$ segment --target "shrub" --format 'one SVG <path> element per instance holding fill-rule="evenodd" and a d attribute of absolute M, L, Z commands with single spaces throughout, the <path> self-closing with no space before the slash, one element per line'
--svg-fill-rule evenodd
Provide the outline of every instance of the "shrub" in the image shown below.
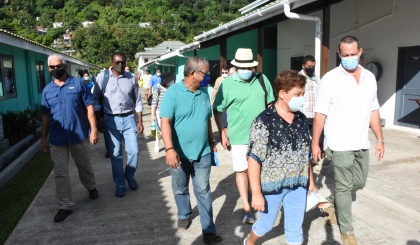
<path fill-rule="evenodd" d="M 37 134 L 36 130 L 40 124 L 41 117 L 39 109 L 35 110 L 28 110 L 16 112 L 14 111 L 7 111 L 6 113 L 2 114 L 3 126 L 5 138 L 9 139 L 10 145 L 14 145 L 26 137 L 31 134 Z"/>

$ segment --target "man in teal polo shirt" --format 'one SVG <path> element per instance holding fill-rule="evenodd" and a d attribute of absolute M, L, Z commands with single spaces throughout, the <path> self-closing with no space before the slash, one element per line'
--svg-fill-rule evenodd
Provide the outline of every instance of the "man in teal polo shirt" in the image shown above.
<path fill-rule="evenodd" d="M 252 121 L 265 109 L 267 105 L 274 101 L 274 96 L 272 86 L 266 77 L 262 74 L 267 93 L 266 97 L 264 90 L 257 77 L 257 73 L 253 72 L 253 67 L 257 66 L 258 62 L 254 61 L 251 49 L 238 48 L 234 59 L 230 63 L 235 66 L 237 71 L 233 75 L 226 78 L 219 88 L 213 103 L 213 110 L 215 118 L 221 137 L 224 149 L 232 150 L 233 169 L 236 173 L 236 179 L 237 185 L 243 204 L 244 213 L 243 222 L 253 224 L 255 221 L 251 212 L 251 207 L 248 201 L 248 194 L 249 184 L 247 171 L 248 167 L 247 153 L 249 140 L 249 132 Z M 226 109 L 228 126 L 227 135 L 223 129 L 221 117 L 221 112 Z"/>
<path fill-rule="evenodd" d="M 223 241 L 221 237 L 216 235 L 216 228 L 213 221 L 213 217 L 211 193 L 209 182 L 211 167 L 211 151 L 217 151 L 212 137 L 211 118 L 212 115 L 209 96 L 207 92 L 204 88 L 200 88 L 200 82 L 205 76 L 209 75 L 209 62 L 203 58 L 197 57 L 193 57 L 187 60 L 184 70 L 184 81 L 171 86 L 165 93 L 162 100 L 160 110 L 162 137 L 165 145 L 166 159 L 166 163 L 170 168 L 170 172 L 172 176 L 172 186 L 178 211 L 178 229 L 186 230 L 190 225 L 192 212 L 188 185 L 190 176 L 191 177 L 200 217 L 204 243 L 210 243 Z"/>

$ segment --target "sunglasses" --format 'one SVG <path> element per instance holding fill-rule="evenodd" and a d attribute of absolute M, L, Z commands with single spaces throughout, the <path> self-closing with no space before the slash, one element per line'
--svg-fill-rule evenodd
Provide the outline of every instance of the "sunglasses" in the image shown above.
<path fill-rule="evenodd" d="M 63 64 L 60 64 L 55 66 L 53 65 L 47 66 L 51 69 L 57 69 L 55 68 L 61 69 L 65 67 L 67 65 Z"/>
<path fill-rule="evenodd" d="M 202 76 L 206 75 L 210 75 L 210 71 L 206 72 L 198 71 L 195 72 L 199 72 L 205 75 Z"/>

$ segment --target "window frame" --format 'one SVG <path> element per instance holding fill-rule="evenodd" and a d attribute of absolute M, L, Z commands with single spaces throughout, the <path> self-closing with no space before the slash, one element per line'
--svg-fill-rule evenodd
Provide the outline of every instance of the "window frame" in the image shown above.
<path fill-rule="evenodd" d="M 17 90 L 16 77 L 14 61 L 14 55 L 0 54 L 0 76 L 2 83 L 3 96 L 0 96 L 0 100 L 4 100 L 17 97 Z M 4 59 L 7 58 L 11 59 L 12 64 L 13 80 L 13 81 L 15 88 L 13 93 L 6 93 L 5 88 L 6 88 L 5 83 L 4 64 Z"/>
<path fill-rule="evenodd" d="M 35 60 L 35 69 L 37 81 L 37 87 L 38 93 L 42 93 L 42 92 L 46 85 L 45 70 L 45 62 L 40 60 Z M 44 77 L 44 85 L 41 89 L 40 82 L 42 82 L 38 79 L 40 74 L 41 75 Z M 42 71 L 39 72 L 38 68 L 37 70 L 38 65 L 41 65 L 42 63 Z"/>

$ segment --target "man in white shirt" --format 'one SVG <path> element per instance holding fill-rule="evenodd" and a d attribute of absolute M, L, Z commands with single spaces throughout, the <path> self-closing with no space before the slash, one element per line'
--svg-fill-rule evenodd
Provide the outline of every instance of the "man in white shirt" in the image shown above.
<path fill-rule="evenodd" d="M 143 85 L 146 101 L 149 97 L 149 87 L 150 81 L 152 77 L 152 75 L 150 73 L 149 69 L 146 69 L 144 75 L 142 75 Z"/>
<path fill-rule="evenodd" d="M 314 160 L 317 163 L 321 156 L 321 151 L 319 145 L 319 140 L 322 129 L 325 125 L 324 149 L 326 149 L 327 155 L 333 164 L 335 177 L 335 192 L 326 199 L 331 202 L 331 208 L 324 209 L 328 224 L 335 224 L 335 208 L 339 223 L 341 235 L 344 244 L 357 244 L 352 225 L 352 199 L 351 192 L 361 189 L 365 186 L 368 174 L 369 164 L 369 149 L 370 145 L 368 135 L 370 126 L 377 139 L 375 150 L 375 155 L 379 162 L 384 156 L 384 142 L 380 123 L 379 104 L 377 98 L 377 89 L 376 80 L 373 74 L 358 64 L 363 51 L 359 46 L 358 41 L 355 37 L 347 36 L 340 41 L 338 54 L 342 60 L 340 65 L 326 74 L 320 83 L 315 109 L 315 114 L 313 130 L 312 149 Z"/>

